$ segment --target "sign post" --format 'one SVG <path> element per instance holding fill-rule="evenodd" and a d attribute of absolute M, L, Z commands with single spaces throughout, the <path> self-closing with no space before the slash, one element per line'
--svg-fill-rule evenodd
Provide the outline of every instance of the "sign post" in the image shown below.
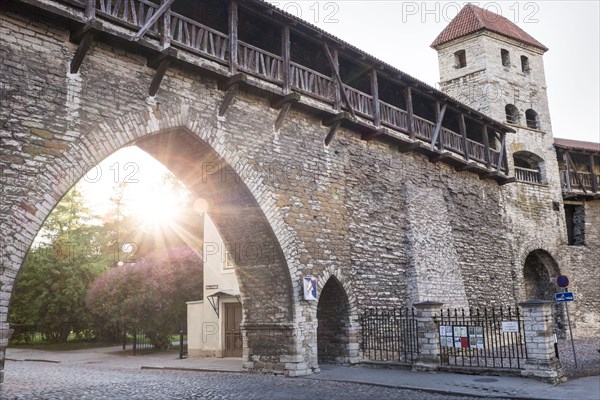
<path fill-rule="evenodd" d="M 572 292 L 568 292 L 567 288 L 569 284 L 569 280 L 567 276 L 563 275 L 559 275 L 556 280 L 557 284 L 560 288 L 563 288 L 563 292 L 556 293 L 555 298 L 557 303 L 564 303 L 565 305 L 571 341 L 574 360 L 575 368 L 578 368 L 577 360 L 574 342 L 570 317 L 569 308 L 568 306 L 569 302 L 574 301 L 574 296 Z"/>

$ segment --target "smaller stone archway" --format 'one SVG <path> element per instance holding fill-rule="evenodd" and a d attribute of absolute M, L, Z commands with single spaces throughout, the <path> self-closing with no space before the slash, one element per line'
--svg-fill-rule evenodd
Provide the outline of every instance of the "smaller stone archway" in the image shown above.
<path fill-rule="evenodd" d="M 555 283 L 555 278 L 561 273 L 558 264 L 552 256 L 545 250 L 538 249 L 530 252 L 525 259 L 523 266 L 524 289 L 526 300 L 533 299 L 554 301 L 554 295 L 557 291 L 557 287 Z M 555 331 L 560 338 L 564 337 L 565 333 L 565 324 L 564 307 L 560 304 L 556 304 L 554 313 Z"/>
<path fill-rule="evenodd" d="M 351 331 L 350 308 L 348 297 L 342 285 L 335 276 L 331 276 L 321 291 L 317 307 L 317 351 L 319 364 L 326 363 L 344 363 L 349 362 L 350 356 Z"/>

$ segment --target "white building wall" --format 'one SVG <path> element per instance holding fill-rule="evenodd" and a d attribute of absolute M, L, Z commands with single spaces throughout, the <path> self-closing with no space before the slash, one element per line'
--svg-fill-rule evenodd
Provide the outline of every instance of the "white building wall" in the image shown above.
<path fill-rule="evenodd" d="M 207 298 L 210 295 L 220 291 L 229 291 L 239 293 L 239 286 L 233 265 L 227 262 L 227 257 L 224 242 L 215 224 L 209 216 L 205 214 L 204 223 L 204 247 L 203 251 L 204 269 L 204 299 L 199 301 L 191 301 L 187 303 L 188 331 L 188 353 L 190 357 L 196 356 L 223 357 L 224 335 L 224 303 L 238 303 L 237 299 L 233 297 L 221 297 L 219 303 L 219 317 L 216 313 Z"/>

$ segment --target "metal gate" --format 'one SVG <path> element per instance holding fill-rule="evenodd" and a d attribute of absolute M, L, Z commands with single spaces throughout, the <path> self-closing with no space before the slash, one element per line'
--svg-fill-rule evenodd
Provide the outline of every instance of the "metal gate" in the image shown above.
<path fill-rule="evenodd" d="M 466 313 L 464 309 L 442 310 L 437 321 L 439 332 L 439 341 L 441 360 L 442 365 L 465 367 L 496 368 L 505 368 L 518 369 L 522 368 L 527 356 L 522 315 L 519 308 L 500 308 L 469 309 Z"/>
<path fill-rule="evenodd" d="M 418 353 L 417 330 L 414 309 L 411 308 L 386 309 L 382 310 L 374 309 L 367 309 L 360 317 L 362 332 L 361 348 L 365 359 L 372 361 L 381 361 L 407 363 L 408 364 L 414 362 Z"/>

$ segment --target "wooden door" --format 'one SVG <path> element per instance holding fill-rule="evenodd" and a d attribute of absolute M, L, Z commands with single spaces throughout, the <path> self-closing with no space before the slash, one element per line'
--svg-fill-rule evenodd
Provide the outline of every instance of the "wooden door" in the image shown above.
<path fill-rule="evenodd" d="M 223 356 L 226 357 L 242 357 L 242 351 L 243 349 L 241 331 L 240 326 L 242 318 L 242 306 L 238 303 L 225 303 L 225 346 Z"/>

